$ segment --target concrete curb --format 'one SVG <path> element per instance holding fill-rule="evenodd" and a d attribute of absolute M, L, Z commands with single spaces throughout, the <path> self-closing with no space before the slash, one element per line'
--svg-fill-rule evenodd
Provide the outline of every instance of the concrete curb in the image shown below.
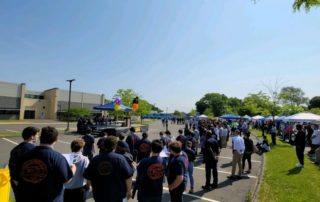
<path fill-rule="evenodd" d="M 256 182 L 253 194 L 252 200 L 250 201 L 255 202 L 257 201 L 258 194 L 261 187 L 261 183 L 263 179 L 265 168 L 266 161 L 265 156 L 266 155 L 262 154 L 262 160 L 260 169 L 260 173 L 259 173 L 257 182 Z M 254 136 L 257 140 L 257 136 L 255 135 Z"/>

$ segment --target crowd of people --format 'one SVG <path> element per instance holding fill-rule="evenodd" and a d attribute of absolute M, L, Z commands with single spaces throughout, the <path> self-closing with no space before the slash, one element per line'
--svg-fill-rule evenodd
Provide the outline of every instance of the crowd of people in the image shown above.
<path fill-rule="evenodd" d="M 72 141 L 70 145 L 71 154 L 64 155 L 54 150 L 53 145 L 58 141 L 58 131 L 53 127 L 48 126 L 41 129 L 40 143 L 37 147 L 35 143 L 40 129 L 33 127 L 28 127 L 23 130 L 22 135 L 24 141 L 17 146 L 11 151 L 9 165 L 12 186 L 16 201 L 86 201 L 88 190 L 91 190 L 95 201 L 125 201 L 137 195 L 138 202 L 162 201 L 163 187 L 166 180 L 172 202 L 181 202 L 183 193 L 189 185 L 189 193 L 194 193 L 195 178 L 193 176 L 194 163 L 201 160 L 205 165 L 205 182 L 201 189 L 208 191 L 218 188 L 218 175 L 217 166 L 221 150 L 227 148 L 227 142 L 231 140 L 231 146 L 233 153 L 231 175 L 227 177 L 231 180 L 241 179 L 245 173 L 249 174 L 252 168 L 251 157 L 253 153 L 262 153 L 270 150 L 266 136 L 255 145 L 250 137 L 249 125 L 245 121 L 234 122 L 201 120 L 186 124 L 184 130 L 179 130 L 175 138 L 169 130 L 159 132 L 159 138 L 150 141 L 148 134 L 144 132 L 141 136 L 136 133 L 135 128 L 131 127 L 128 134 L 122 133 L 116 136 L 107 134 L 96 142 L 89 127 L 85 131 L 85 135 Z M 304 165 L 303 154 L 307 136 L 306 131 L 299 123 L 296 127 L 295 144 L 300 167 Z M 315 128 L 310 136 L 312 144 L 310 155 L 319 152 L 319 141 L 320 135 L 319 128 Z M 271 128 L 270 133 L 278 133 Z M 247 161 L 249 167 L 244 172 Z M 95 143 L 99 151 L 95 151 Z M 136 180 L 132 178 L 136 172 Z"/>
<path fill-rule="evenodd" d="M 260 141 L 258 147 L 260 151 L 270 151 L 270 147 L 267 140 L 266 135 L 269 134 L 271 135 L 272 145 L 276 145 L 276 136 L 278 136 L 285 142 L 287 142 L 295 146 L 296 151 L 296 155 L 299 161 L 296 165 L 296 167 L 304 167 L 304 154 L 306 146 L 310 146 L 310 150 L 307 152 L 311 160 L 316 164 L 320 165 L 320 130 L 318 124 L 302 123 L 276 122 L 278 121 L 267 120 L 269 121 L 255 121 L 252 125 L 256 128 L 261 130 L 263 135 L 263 142 Z"/>

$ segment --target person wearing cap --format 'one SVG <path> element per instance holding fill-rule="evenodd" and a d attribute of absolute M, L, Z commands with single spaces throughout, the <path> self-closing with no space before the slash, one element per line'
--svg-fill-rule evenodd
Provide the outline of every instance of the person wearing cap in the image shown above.
<path fill-rule="evenodd" d="M 104 202 L 106 201 L 115 202 L 128 200 L 132 195 L 131 190 L 132 182 L 132 178 L 134 171 L 125 158 L 125 157 L 120 154 L 114 153 L 118 142 L 118 138 L 114 136 L 110 136 L 105 139 L 104 144 L 105 152 L 94 157 L 90 162 L 88 167 L 85 171 L 83 176 L 87 180 L 87 184 L 91 185 L 92 189 L 93 197 L 96 202 Z"/>
<path fill-rule="evenodd" d="M 85 141 L 85 144 L 83 150 L 83 155 L 88 157 L 89 161 L 90 160 L 92 159 L 95 152 L 94 146 L 95 140 L 93 136 L 91 134 L 92 131 L 91 128 L 87 128 L 86 130 L 86 134 L 81 138 Z"/>
<path fill-rule="evenodd" d="M 13 182 L 17 164 L 22 156 L 22 155 L 35 148 L 35 144 L 37 137 L 38 132 L 39 134 L 39 129 L 31 126 L 25 128 L 22 133 L 22 137 L 24 141 L 22 142 L 11 150 L 10 155 L 9 164 L 9 168 L 11 180 L 11 185 L 14 193 L 16 196 L 16 186 L 14 182 Z"/>
<path fill-rule="evenodd" d="M 137 155 L 137 163 L 139 163 L 142 159 L 147 158 L 150 156 L 151 150 L 151 143 L 149 139 L 148 141 L 148 134 L 144 132 L 143 134 L 142 132 L 142 139 L 138 141 L 136 145 Z"/>
<path fill-rule="evenodd" d="M 244 140 L 243 139 L 240 135 L 240 132 L 237 128 L 235 131 L 235 135 L 232 139 L 232 148 L 233 152 L 232 167 L 232 171 L 231 176 L 228 176 L 228 178 L 233 180 L 236 179 L 241 179 L 242 171 L 242 158 L 245 148 Z M 236 166 L 238 163 L 238 176 L 235 176 Z"/>

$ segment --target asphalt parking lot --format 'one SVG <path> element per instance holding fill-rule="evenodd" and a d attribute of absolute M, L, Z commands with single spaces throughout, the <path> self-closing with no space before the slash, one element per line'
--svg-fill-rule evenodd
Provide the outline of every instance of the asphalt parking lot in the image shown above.
<path fill-rule="evenodd" d="M 184 201 L 208 201 L 213 202 L 217 201 L 234 202 L 240 202 L 245 201 L 247 197 L 251 197 L 254 192 L 260 175 L 262 163 L 262 156 L 254 154 L 252 157 L 252 165 L 253 167 L 250 174 L 243 177 L 244 179 L 232 181 L 227 178 L 231 172 L 232 152 L 230 148 L 230 141 L 227 149 L 222 149 L 221 155 L 218 164 L 218 175 L 219 181 L 217 189 L 209 191 L 203 191 L 201 187 L 205 182 L 205 174 L 204 165 L 200 163 L 203 161 L 199 155 L 197 159 L 197 164 L 194 170 L 195 186 L 195 193 L 191 194 L 185 193 L 184 197 Z M 42 120 L 44 121 L 34 121 L 27 123 L 0 123 L 0 132 L 9 131 L 16 131 L 20 132 L 27 126 L 32 125 L 40 128 L 44 126 L 50 125 L 55 127 L 62 131 L 66 128 L 66 124 L 61 122 L 49 121 Z M 19 137 L 11 137 L 9 138 L 0 138 L 0 167 L 4 166 L 8 161 L 11 149 L 17 144 L 23 140 Z M 70 153 L 70 142 L 74 139 L 81 136 L 73 134 L 68 134 L 66 135 L 62 133 L 54 147 L 56 150 L 62 153 Z M 158 138 L 158 132 L 165 130 L 160 121 L 156 121 L 155 123 L 149 125 L 149 139 L 153 139 Z M 183 125 L 169 125 L 169 129 L 173 135 L 178 134 L 178 129 L 183 128 Z M 169 201 L 169 197 L 166 183 L 164 183 L 164 190 L 163 201 Z M 71 123 L 71 129 L 75 130 L 75 124 Z M 92 198 L 86 201 L 93 201 Z M 135 199 L 131 201 L 136 201 Z"/>

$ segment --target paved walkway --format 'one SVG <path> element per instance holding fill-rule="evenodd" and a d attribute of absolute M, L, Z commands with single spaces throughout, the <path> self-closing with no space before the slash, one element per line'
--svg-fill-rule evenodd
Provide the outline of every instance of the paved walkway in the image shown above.
<path fill-rule="evenodd" d="M 229 144 L 227 148 L 222 150 L 220 159 L 218 163 L 218 169 L 219 183 L 217 189 L 210 191 L 204 191 L 200 188 L 205 182 L 205 174 L 204 165 L 200 163 L 202 162 L 201 156 L 197 156 L 197 163 L 194 170 L 195 186 L 195 194 L 184 194 L 184 201 L 206 201 L 213 202 L 217 201 L 230 202 L 244 202 L 249 195 L 249 197 L 254 193 L 260 174 L 261 176 L 262 156 L 254 154 L 252 157 L 252 164 L 253 166 L 251 174 L 246 176 L 240 180 L 232 181 L 226 178 L 230 175 L 231 169 L 232 152 Z M 10 151 L 17 143 L 21 142 L 21 138 L 17 137 L 10 138 L 0 138 L 0 166 L 4 165 L 8 160 Z M 70 153 L 70 143 L 74 138 L 79 137 L 76 135 L 61 135 L 54 148 L 62 153 Z M 158 135 L 161 130 L 164 131 L 165 129 L 162 125 L 161 121 L 157 121 L 149 125 L 149 136 L 151 140 L 159 137 Z M 20 131 L 31 123 L 26 123 L 26 125 L 22 124 L 8 124 L 10 125 L 2 124 L 0 126 L 0 131 L 11 130 Z M 49 121 L 41 121 L 40 123 L 32 121 L 32 125 L 40 127 L 44 125 L 42 124 L 51 125 L 57 127 L 65 127 L 64 123 Z M 173 125 L 169 124 L 169 129 L 173 135 L 177 136 L 178 130 L 183 128 L 183 125 Z M 167 183 L 165 183 L 164 188 L 163 201 L 168 201 L 170 200 L 167 187 Z M 90 199 L 86 201 L 94 201 Z M 130 201 L 137 201 L 135 199 Z"/>

